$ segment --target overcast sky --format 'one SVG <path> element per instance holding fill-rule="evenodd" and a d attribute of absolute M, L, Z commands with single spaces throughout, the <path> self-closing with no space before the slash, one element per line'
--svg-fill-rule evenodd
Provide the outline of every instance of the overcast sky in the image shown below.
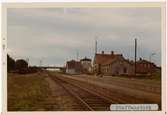
<path fill-rule="evenodd" d="M 64 8 L 44 9 L 19 9 L 8 9 L 7 19 L 8 19 L 7 24 L 8 46 L 8 52 L 13 58 L 17 59 L 22 58 L 24 59 L 29 58 L 30 65 L 39 65 L 41 59 L 43 65 L 58 65 L 56 66 L 64 65 L 66 61 L 72 59 L 76 59 L 77 53 L 76 55 L 78 49 L 80 59 L 86 56 L 93 59 L 94 55 L 95 42 L 95 38 L 97 35 L 98 47 L 98 51 L 100 54 L 103 49 L 107 53 L 113 50 L 116 53 L 122 53 L 125 58 L 134 59 L 134 38 L 138 38 L 138 58 L 141 57 L 148 60 L 151 53 L 157 53 L 150 59 L 158 65 L 160 65 L 161 52 L 161 44 L 160 46 L 161 36 L 160 34 L 161 30 L 161 20 L 160 16 L 161 16 L 160 8 L 70 8 L 62 9 Z"/>

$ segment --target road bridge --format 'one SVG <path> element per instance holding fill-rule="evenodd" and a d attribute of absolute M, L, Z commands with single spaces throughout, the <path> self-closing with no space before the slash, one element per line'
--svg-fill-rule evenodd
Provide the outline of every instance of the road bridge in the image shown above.
<path fill-rule="evenodd" d="M 48 70 L 46 69 L 59 69 L 61 71 L 65 71 L 65 67 L 53 66 L 41 66 L 37 68 Z"/>

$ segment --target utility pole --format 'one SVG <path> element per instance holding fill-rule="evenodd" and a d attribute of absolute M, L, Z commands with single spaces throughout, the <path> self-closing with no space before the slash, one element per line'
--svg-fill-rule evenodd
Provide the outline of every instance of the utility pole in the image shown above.
<path fill-rule="evenodd" d="M 136 63 L 137 57 L 137 39 L 135 37 L 135 77 L 136 75 L 137 67 Z"/>
<path fill-rule="evenodd" d="M 76 60 L 80 59 L 79 58 L 79 53 L 77 49 L 76 54 Z"/>
<path fill-rule="evenodd" d="M 95 38 L 95 54 L 97 54 L 97 35 Z"/>
<path fill-rule="evenodd" d="M 40 68 L 42 65 L 42 60 L 38 61 L 40 62 Z"/>
<path fill-rule="evenodd" d="M 29 58 L 26 58 L 26 60 L 28 64 L 29 67 Z"/>

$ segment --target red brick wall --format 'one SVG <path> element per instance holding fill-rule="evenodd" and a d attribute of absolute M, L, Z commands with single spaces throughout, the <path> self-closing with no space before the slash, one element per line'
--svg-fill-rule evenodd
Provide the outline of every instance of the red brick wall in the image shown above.
<path fill-rule="evenodd" d="M 155 72 L 155 65 L 151 63 L 137 63 L 137 70 L 136 68 L 137 72 L 137 73 L 146 74 Z"/>

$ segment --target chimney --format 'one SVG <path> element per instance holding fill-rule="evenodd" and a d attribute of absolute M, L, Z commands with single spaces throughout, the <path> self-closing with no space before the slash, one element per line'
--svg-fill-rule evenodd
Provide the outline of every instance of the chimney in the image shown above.
<path fill-rule="evenodd" d="M 102 54 L 104 54 L 104 51 L 102 51 Z"/>
<path fill-rule="evenodd" d="M 111 51 L 111 55 L 114 55 L 114 51 Z"/>

